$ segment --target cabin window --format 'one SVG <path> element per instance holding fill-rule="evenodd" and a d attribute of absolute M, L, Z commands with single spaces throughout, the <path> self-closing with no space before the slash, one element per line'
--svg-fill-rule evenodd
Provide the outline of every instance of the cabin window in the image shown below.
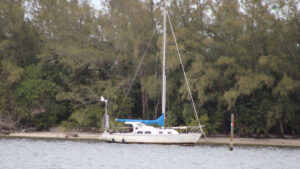
<path fill-rule="evenodd" d="M 151 131 L 145 131 L 145 134 L 151 134 Z"/>
<path fill-rule="evenodd" d="M 138 131 L 137 134 L 143 134 L 143 131 Z"/>
<path fill-rule="evenodd" d="M 163 134 L 163 132 L 161 131 L 159 131 L 159 134 Z"/>
<path fill-rule="evenodd" d="M 172 132 L 168 132 L 168 134 L 172 134 Z"/>

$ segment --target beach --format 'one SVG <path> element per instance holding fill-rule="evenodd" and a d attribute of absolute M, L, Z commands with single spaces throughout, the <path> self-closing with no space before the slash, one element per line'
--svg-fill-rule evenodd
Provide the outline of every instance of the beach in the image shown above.
<path fill-rule="evenodd" d="M 99 138 L 101 134 L 101 133 L 76 132 L 31 132 L 27 133 L 15 132 L 16 133 L 11 133 L 7 135 L 0 135 L 0 137 L 11 138 L 22 138 L 43 139 L 60 139 L 81 140 L 89 140 L 100 141 Z M 284 139 L 278 138 L 258 138 L 260 139 L 254 138 L 234 138 L 233 140 L 233 144 L 236 145 L 262 146 L 270 146 L 291 147 L 299 147 L 300 149 L 300 140 L 299 138 L 295 139 L 291 138 Z M 230 140 L 229 137 L 223 136 L 220 137 L 207 137 L 207 139 L 206 140 L 203 136 L 200 140 L 198 144 L 218 144 L 223 145 L 230 144 Z"/>

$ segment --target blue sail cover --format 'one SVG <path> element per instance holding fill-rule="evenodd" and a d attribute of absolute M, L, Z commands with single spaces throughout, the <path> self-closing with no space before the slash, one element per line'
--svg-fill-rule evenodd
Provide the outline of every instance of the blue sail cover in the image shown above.
<path fill-rule="evenodd" d="M 139 122 L 143 123 L 147 125 L 156 124 L 160 126 L 164 126 L 164 119 L 165 117 L 163 113 L 160 117 L 155 120 L 145 120 L 129 119 L 116 119 L 116 121 L 121 122 Z"/>

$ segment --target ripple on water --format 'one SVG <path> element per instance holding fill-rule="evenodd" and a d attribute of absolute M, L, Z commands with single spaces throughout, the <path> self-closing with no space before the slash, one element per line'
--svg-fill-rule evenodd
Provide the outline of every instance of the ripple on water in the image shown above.
<path fill-rule="evenodd" d="M 209 146 L 205 145 L 189 146 L 167 145 L 153 145 L 131 144 L 114 144 L 94 142 L 57 140 L 42 140 L 20 139 L 0 139 L 0 168 L 11 169 L 27 168 L 36 169 L 60 169 L 105 168 L 139 169 L 143 168 L 147 169 L 164 169 L 168 168 L 172 169 L 213 168 L 218 168 L 229 169 L 236 168 L 243 169 L 266 168 L 275 169 L 279 168 L 300 169 L 300 149 L 267 147 L 235 147 L 233 151 L 229 151 L 227 146 Z"/>

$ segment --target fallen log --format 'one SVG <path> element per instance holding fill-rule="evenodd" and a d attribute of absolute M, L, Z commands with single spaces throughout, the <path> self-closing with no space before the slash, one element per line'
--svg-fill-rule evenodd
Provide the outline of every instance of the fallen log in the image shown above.
<path fill-rule="evenodd" d="M 70 134 L 66 134 L 65 138 L 74 137 L 79 137 L 78 134 L 74 133 L 68 133 Z"/>
<path fill-rule="evenodd" d="M 9 131 L 1 129 L 0 132 L 0 134 L 5 135 L 9 135 L 11 133 Z"/>
<path fill-rule="evenodd" d="M 37 128 L 33 127 L 29 127 L 31 128 L 26 128 L 21 130 L 21 133 L 25 133 L 38 131 L 37 130 Z"/>
<path fill-rule="evenodd" d="M 11 129 L 12 127 L 12 126 L 4 122 L 0 121 L 0 128 L 5 129 Z"/>

